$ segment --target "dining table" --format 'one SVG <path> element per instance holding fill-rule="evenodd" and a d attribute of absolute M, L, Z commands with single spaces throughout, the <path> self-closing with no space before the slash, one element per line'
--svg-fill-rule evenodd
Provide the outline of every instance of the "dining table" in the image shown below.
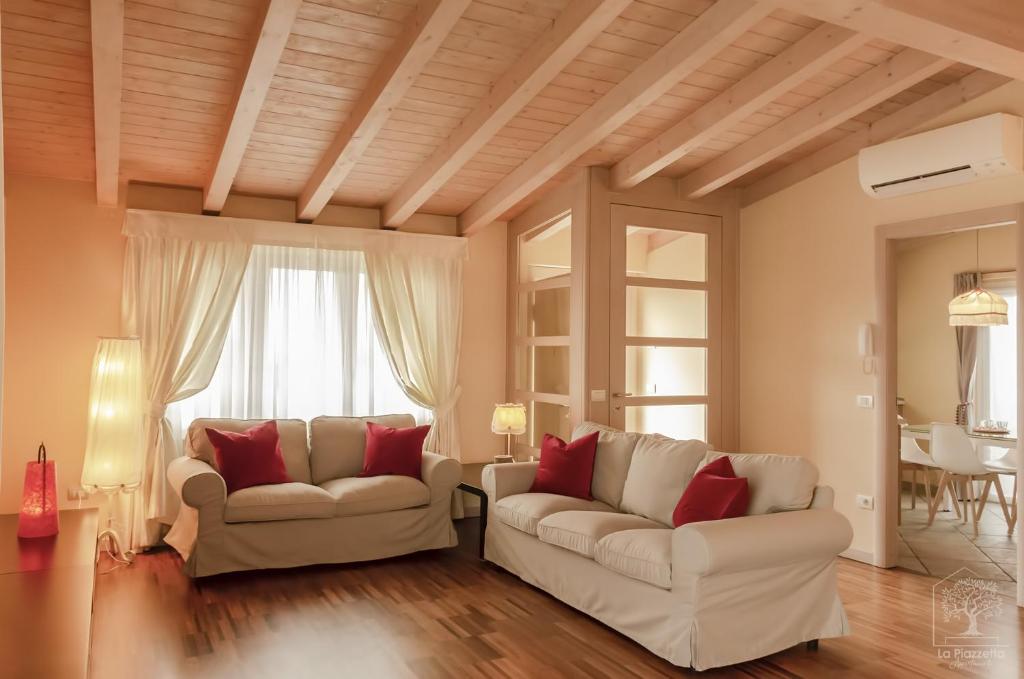
<path fill-rule="evenodd" d="M 968 436 L 977 445 L 994 447 L 1008 449 L 1016 449 L 1018 444 L 1018 439 L 1016 435 L 1011 432 L 1003 434 L 984 433 L 968 430 Z M 928 441 L 931 437 L 931 429 L 930 425 L 909 425 L 902 428 L 902 432 L 909 433 L 914 439 Z"/>

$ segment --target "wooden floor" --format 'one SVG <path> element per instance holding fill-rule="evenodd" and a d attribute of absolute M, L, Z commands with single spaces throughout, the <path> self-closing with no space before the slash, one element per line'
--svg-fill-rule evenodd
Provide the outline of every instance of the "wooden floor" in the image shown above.
<path fill-rule="evenodd" d="M 97 679 L 187 677 L 297 678 L 302 677 L 636 677 L 697 676 L 695 672 L 674 668 L 634 643 L 497 568 L 479 563 L 474 556 L 476 520 L 460 521 L 461 548 L 363 564 L 220 576 L 193 582 L 181 574 L 178 555 L 168 551 L 140 556 L 134 565 L 97 576 L 91 676 Z M 987 668 L 955 671 L 939 660 L 931 640 L 931 589 L 937 580 L 901 570 L 885 571 L 842 559 L 839 572 L 841 593 L 854 633 L 843 639 L 823 641 L 816 653 L 799 646 L 755 662 L 700 674 L 718 677 L 1021 677 L 1024 615 L 1008 600 L 997 626 L 1006 655 Z"/>

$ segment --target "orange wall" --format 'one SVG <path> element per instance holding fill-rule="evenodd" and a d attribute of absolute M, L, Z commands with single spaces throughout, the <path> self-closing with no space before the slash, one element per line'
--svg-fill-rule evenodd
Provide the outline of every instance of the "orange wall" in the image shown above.
<path fill-rule="evenodd" d="M 123 210 L 95 206 L 95 187 L 86 183 L 8 175 L 6 185 L 6 339 L 4 349 L 2 455 L 3 470 L 0 479 L 0 514 L 18 511 L 25 463 L 34 459 L 39 441 L 45 441 L 49 455 L 57 462 L 58 490 L 62 504 L 66 504 L 66 487 L 78 487 L 84 450 L 90 367 L 97 336 L 119 333 L 123 243 L 120 233 Z"/>
<path fill-rule="evenodd" d="M 49 454 L 57 461 L 59 492 L 62 505 L 68 505 L 67 488 L 78 488 L 84 451 L 91 362 L 97 336 L 120 333 L 120 308 L 124 242 L 120 234 L 124 208 L 100 208 L 95 205 L 95 188 L 89 183 L 11 175 L 7 177 L 7 267 L 6 276 L 7 320 L 6 333 L 0 489 L 0 514 L 18 510 L 25 463 L 35 457 L 38 443 L 45 440 Z M 470 260 L 466 265 L 463 328 L 460 413 L 463 455 L 469 459 L 487 459 L 499 449 L 501 441 L 488 430 L 493 403 L 503 400 L 504 385 L 505 226 L 497 224 L 470 239 Z M 190 193 L 161 190 L 159 208 L 190 211 Z"/>

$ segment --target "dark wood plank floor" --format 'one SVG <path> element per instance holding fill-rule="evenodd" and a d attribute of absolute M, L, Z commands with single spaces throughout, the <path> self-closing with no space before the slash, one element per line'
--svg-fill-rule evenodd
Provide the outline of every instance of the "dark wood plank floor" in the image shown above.
<path fill-rule="evenodd" d="M 375 679 L 395 677 L 640 677 L 697 676 L 660 660 L 631 641 L 500 570 L 475 560 L 476 519 L 459 522 L 462 545 L 458 549 L 420 554 L 374 563 L 219 576 L 194 582 L 181 574 L 179 557 L 169 550 L 140 556 L 134 565 L 99 576 L 95 606 L 91 676 L 97 679 L 195 677 L 231 678 L 368 677 Z M 936 580 L 902 571 L 886 571 L 844 560 L 840 567 L 841 591 L 855 634 L 844 639 L 823 641 L 817 653 L 798 647 L 755 662 L 699 675 L 720 677 L 906 677 L 1021 677 L 1024 617 L 1009 601 L 999 629 L 1006 653 L 987 668 L 953 671 L 940 660 L 931 644 L 931 589 Z"/>

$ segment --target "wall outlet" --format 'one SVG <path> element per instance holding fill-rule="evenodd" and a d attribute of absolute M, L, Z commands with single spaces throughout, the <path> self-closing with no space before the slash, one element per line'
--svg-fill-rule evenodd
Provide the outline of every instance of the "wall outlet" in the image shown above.
<path fill-rule="evenodd" d="M 874 510 L 874 497 L 860 494 L 856 496 L 856 504 L 858 508 L 868 510 Z"/>
<path fill-rule="evenodd" d="M 74 502 L 85 501 L 88 497 L 88 493 L 82 488 L 69 487 L 67 490 L 67 499 Z"/>
<path fill-rule="evenodd" d="M 857 395 L 856 400 L 857 406 L 861 408 L 873 408 L 874 400 L 873 396 L 869 395 Z"/>

